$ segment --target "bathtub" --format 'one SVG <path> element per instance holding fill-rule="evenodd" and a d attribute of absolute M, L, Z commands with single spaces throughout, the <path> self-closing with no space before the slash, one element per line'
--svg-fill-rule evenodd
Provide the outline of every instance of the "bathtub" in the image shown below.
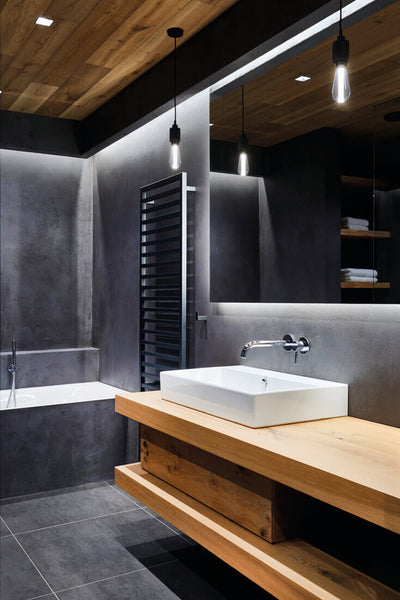
<path fill-rule="evenodd" d="M 26 388 L 21 388 L 16 390 L 16 406 L 14 406 L 12 400 L 8 409 L 7 406 L 10 390 L 0 390 L 0 410 L 8 410 L 22 408 L 27 408 L 83 402 L 115 398 L 115 394 L 123 392 L 123 390 L 98 381 L 90 382 L 56 385 Z"/>
<path fill-rule="evenodd" d="M 114 479 L 114 466 L 137 460 L 137 428 L 131 426 L 128 440 L 128 420 L 115 412 L 115 394 L 123 390 L 100 382 L 81 383 L 16 389 L 17 406 L 6 407 L 10 390 L 2 390 L 0 394 L 1 420 L 0 450 L 2 458 L 0 470 L 1 498 L 6 498 L 76 485 Z"/>

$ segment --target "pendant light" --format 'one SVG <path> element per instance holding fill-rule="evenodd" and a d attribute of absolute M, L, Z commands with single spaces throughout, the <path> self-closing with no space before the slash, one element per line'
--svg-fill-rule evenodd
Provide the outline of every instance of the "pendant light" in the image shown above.
<path fill-rule="evenodd" d="M 347 65 L 349 58 L 349 41 L 343 36 L 342 21 L 342 0 L 340 0 L 339 34 L 337 38 L 333 43 L 332 52 L 333 63 L 335 64 L 335 73 L 332 91 L 332 98 L 338 103 L 344 103 L 349 97 L 351 92 L 347 70 Z"/>
<path fill-rule="evenodd" d="M 175 170 L 179 168 L 181 164 L 181 158 L 179 145 L 181 137 L 181 132 L 176 122 L 176 39 L 183 36 L 183 29 L 176 27 L 167 29 L 168 36 L 174 39 L 174 122 L 170 130 L 170 140 L 171 146 L 169 160 L 170 167 Z"/>
<path fill-rule="evenodd" d="M 244 85 L 242 85 L 242 134 L 239 140 L 239 153 L 238 168 L 237 170 L 239 175 L 243 176 L 247 175 L 249 171 L 248 154 L 248 139 L 244 131 Z"/>

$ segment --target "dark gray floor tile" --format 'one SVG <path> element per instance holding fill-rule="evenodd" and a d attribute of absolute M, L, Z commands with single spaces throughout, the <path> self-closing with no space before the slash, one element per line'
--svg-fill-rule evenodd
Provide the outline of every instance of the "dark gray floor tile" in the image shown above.
<path fill-rule="evenodd" d="M 194 545 L 177 551 L 173 554 L 177 560 L 169 564 L 164 564 L 152 568 L 149 570 L 181 600 L 237 600 L 251 598 L 251 600 L 275 600 L 272 596 L 235 570 L 200 546 Z"/>
<path fill-rule="evenodd" d="M 176 527 L 167 521 L 162 517 L 149 508 L 144 506 L 144 509 L 150 514 L 163 523 L 177 534 L 183 535 L 181 531 Z"/>
<path fill-rule="evenodd" d="M 1 600 L 25 600 L 47 594 L 51 591 L 14 538 L 10 537 L 4 537 L 1 541 L 1 564 L 0 587 L 0 596 Z"/>
<path fill-rule="evenodd" d="M 154 575 L 146 570 L 142 570 L 135 573 L 129 574 L 98 582 L 63 592 L 57 594 L 61 600 L 179 600 L 179 597 L 174 593 Z"/>
<path fill-rule="evenodd" d="M 169 559 L 168 550 L 162 546 L 164 538 L 172 536 L 170 530 L 142 510 L 134 508 L 132 511 L 55 527 L 18 535 L 18 539 L 26 550 L 35 557 L 35 562 L 54 590 L 61 590 L 136 570 L 142 567 L 141 559 L 150 561 L 150 554 L 161 556 L 161 560 Z M 148 546 L 151 541 L 153 546 Z"/>
<path fill-rule="evenodd" d="M 13 533 L 19 533 L 45 527 L 118 512 L 132 509 L 134 505 L 104 482 L 96 484 L 66 488 L 54 492 L 31 495 L 6 501 L 1 506 L 1 515 Z"/>
<path fill-rule="evenodd" d="M 183 552 L 192 546 L 193 542 L 185 540 L 182 537 L 171 532 L 170 537 L 155 539 L 135 544 L 127 548 L 132 555 L 140 561 L 143 566 L 149 568 L 156 565 L 169 562 L 176 560 L 176 556 Z"/>
<path fill-rule="evenodd" d="M 115 484 L 113 480 L 110 480 L 106 482 L 114 489 L 119 493 L 132 501 L 138 505 L 138 506 L 143 507 L 144 505 L 138 500 L 132 496 L 124 490 Z"/>
<path fill-rule="evenodd" d="M 6 525 L 5 525 L 4 521 L 0 518 L 0 536 L 1 538 L 8 535 L 11 535 L 10 531 Z"/>
<path fill-rule="evenodd" d="M 45 594 L 47 595 L 31 598 L 27 600 L 57 600 L 55 594 Z"/>

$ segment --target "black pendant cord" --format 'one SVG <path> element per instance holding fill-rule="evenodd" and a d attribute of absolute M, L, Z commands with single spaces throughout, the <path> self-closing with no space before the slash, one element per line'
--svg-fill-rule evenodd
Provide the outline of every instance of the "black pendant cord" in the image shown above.
<path fill-rule="evenodd" d="M 177 79 L 176 75 L 177 69 L 176 50 L 176 38 L 174 38 L 174 123 L 176 123 L 176 81 Z"/>
<path fill-rule="evenodd" d="M 339 28 L 340 26 L 339 33 L 340 37 L 344 36 L 343 35 L 342 22 L 342 0 L 340 0 L 340 13 Z"/>
<path fill-rule="evenodd" d="M 244 135 L 244 85 L 242 85 L 242 135 Z"/>

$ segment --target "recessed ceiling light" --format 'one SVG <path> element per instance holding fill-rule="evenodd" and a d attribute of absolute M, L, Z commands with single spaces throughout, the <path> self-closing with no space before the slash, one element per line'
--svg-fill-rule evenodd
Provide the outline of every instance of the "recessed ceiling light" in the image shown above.
<path fill-rule="evenodd" d="M 41 25 L 49 27 L 52 25 L 54 20 L 43 17 L 38 17 L 38 18 L 35 23 L 39 25 Z"/>
<path fill-rule="evenodd" d="M 0 94 L 2 94 L 2 90 L 0 90 Z"/>
<path fill-rule="evenodd" d="M 311 79 L 309 76 L 302 75 L 294 79 L 297 81 L 302 82 L 303 82 L 307 81 Z"/>
<path fill-rule="evenodd" d="M 209 123 L 210 128 L 211 127 L 214 126 L 214 123 Z"/>

